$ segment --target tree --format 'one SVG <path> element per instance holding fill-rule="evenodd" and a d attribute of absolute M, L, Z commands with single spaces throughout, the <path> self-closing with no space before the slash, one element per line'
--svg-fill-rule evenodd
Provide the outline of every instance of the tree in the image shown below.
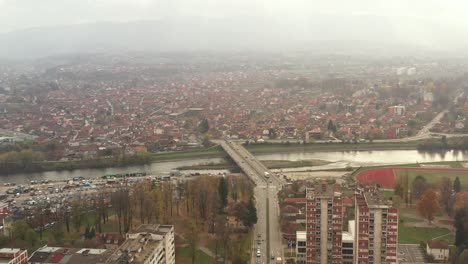
<path fill-rule="evenodd" d="M 277 137 L 277 133 L 276 129 L 272 128 L 271 128 L 269 129 L 268 130 L 268 135 L 270 139 L 275 139 Z"/>
<path fill-rule="evenodd" d="M 119 189 L 111 194 L 111 202 L 117 216 L 119 229 L 119 233 L 122 234 L 122 230 L 125 233 L 129 231 L 132 222 L 133 216 L 133 210 L 131 202 L 130 190 L 128 186 L 121 186 Z"/>
<path fill-rule="evenodd" d="M 163 214 L 165 218 L 164 221 L 168 221 L 167 216 L 168 212 L 170 212 L 170 217 L 174 216 L 173 215 L 173 187 L 172 183 L 168 182 L 164 182 L 161 186 L 162 196 Z"/>
<path fill-rule="evenodd" d="M 419 202 L 418 200 L 417 209 L 421 216 L 425 218 L 431 223 L 434 218 L 435 214 L 437 214 L 440 210 L 439 200 L 436 192 L 432 189 L 427 189 L 421 196 Z"/>
<path fill-rule="evenodd" d="M 25 240 L 26 236 L 27 233 L 30 228 L 29 224 L 24 220 L 16 220 L 18 221 L 14 221 L 12 225 L 12 230 L 15 237 L 16 238 L 23 240 Z"/>
<path fill-rule="evenodd" d="M 248 204 L 247 207 L 247 221 L 243 224 L 249 227 L 251 227 L 256 223 L 257 223 L 258 218 L 257 217 L 257 211 L 253 201 L 253 199 L 250 199 Z"/>
<path fill-rule="evenodd" d="M 337 129 L 336 126 L 330 118 L 327 126 L 327 130 L 332 132 L 336 132 Z"/>
<path fill-rule="evenodd" d="M 453 206 L 455 211 L 456 211 L 465 207 L 468 205 L 468 192 L 458 192 L 460 193 L 456 193 L 455 198 L 454 206 Z"/>
<path fill-rule="evenodd" d="M 212 208 L 212 202 L 211 204 L 212 199 L 217 199 L 216 195 L 216 185 L 213 185 L 213 178 L 206 176 L 202 176 L 195 182 L 197 191 L 194 193 L 195 197 L 195 204 L 198 210 L 199 214 L 203 221 L 207 221 L 211 214 L 211 210 L 215 210 L 218 208 Z"/>
<path fill-rule="evenodd" d="M 458 175 L 454 181 L 453 185 L 453 189 L 456 194 L 457 193 L 461 191 L 461 183 L 459 178 Z"/>
<path fill-rule="evenodd" d="M 410 199 L 409 194 L 409 178 L 408 173 L 406 170 L 405 173 L 396 179 L 396 182 L 395 193 L 400 196 L 405 203 L 407 205 L 408 205 L 410 201 L 408 200 Z"/>
<path fill-rule="evenodd" d="M 29 228 L 26 233 L 25 235 L 25 239 L 29 244 L 30 242 L 31 247 L 34 247 L 38 239 L 36 231 L 32 230 L 34 229 Z"/>
<path fill-rule="evenodd" d="M 187 241 L 191 249 L 191 255 L 192 263 L 196 263 L 196 254 L 198 246 L 199 240 L 199 229 L 195 221 L 191 220 L 189 224 L 189 230 L 187 236 Z"/>
<path fill-rule="evenodd" d="M 220 201 L 221 207 L 221 209 L 226 207 L 227 205 L 228 199 L 228 191 L 229 193 L 228 187 L 228 183 L 225 177 L 224 176 L 220 178 L 218 185 L 218 193 Z"/>
<path fill-rule="evenodd" d="M 84 234 L 85 239 L 89 239 L 89 229 L 90 231 L 89 226 L 86 226 Z"/>
<path fill-rule="evenodd" d="M 454 227 L 456 228 L 455 241 L 455 245 L 460 248 L 464 248 L 468 247 L 468 208 L 466 205 L 465 207 L 458 209 L 455 214 L 454 221 Z"/>
<path fill-rule="evenodd" d="M 208 136 L 204 136 L 203 138 L 202 145 L 206 148 L 210 147 L 212 144 L 210 140 L 210 137 Z"/>
<path fill-rule="evenodd" d="M 422 176 L 418 175 L 413 182 L 412 187 L 413 198 L 419 199 L 420 197 L 425 191 L 428 187 L 428 185 L 426 179 Z"/>
<path fill-rule="evenodd" d="M 449 177 L 444 177 L 439 180 L 438 185 L 440 195 L 440 199 L 441 205 L 447 214 L 451 214 L 454 200 L 452 194 L 452 183 Z"/>
<path fill-rule="evenodd" d="M 204 134 L 205 133 L 209 131 L 209 124 L 207 119 L 205 117 L 198 125 L 198 130 L 199 132 Z"/>
<path fill-rule="evenodd" d="M 82 225 L 86 215 L 86 210 L 83 201 L 77 200 L 75 200 L 72 204 L 72 222 L 76 232 L 80 232 L 79 231 Z"/>
<path fill-rule="evenodd" d="M 250 199 L 248 203 L 244 202 L 240 202 L 236 204 L 234 210 L 236 218 L 237 218 L 243 222 L 244 226 L 248 227 L 252 227 L 257 221 L 257 214 L 256 209 L 254 203 L 252 199 Z"/>

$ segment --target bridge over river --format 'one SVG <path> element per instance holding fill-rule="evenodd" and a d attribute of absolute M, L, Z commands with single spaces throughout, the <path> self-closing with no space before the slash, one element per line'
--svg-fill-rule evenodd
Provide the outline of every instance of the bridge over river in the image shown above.
<path fill-rule="evenodd" d="M 256 202 L 258 221 L 255 227 L 255 242 L 253 250 L 251 263 L 276 263 L 277 258 L 284 259 L 283 255 L 282 240 L 279 222 L 280 220 L 280 213 L 277 194 L 284 182 L 274 173 L 270 171 L 256 158 L 241 145 L 231 141 L 215 140 L 214 142 L 222 146 L 224 150 L 247 176 L 255 183 L 254 194 Z"/>

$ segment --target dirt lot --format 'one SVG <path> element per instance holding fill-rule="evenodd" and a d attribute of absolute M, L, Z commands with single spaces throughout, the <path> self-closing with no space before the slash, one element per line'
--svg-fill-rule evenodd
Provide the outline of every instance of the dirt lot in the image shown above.
<path fill-rule="evenodd" d="M 316 171 L 314 172 L 288 172 L 282 173 L 293 180 L 294 180 L 314 179 L 319 178 L 342 178 L 340 177 L 347 173 L 348 172 L 340 171 Z"/>

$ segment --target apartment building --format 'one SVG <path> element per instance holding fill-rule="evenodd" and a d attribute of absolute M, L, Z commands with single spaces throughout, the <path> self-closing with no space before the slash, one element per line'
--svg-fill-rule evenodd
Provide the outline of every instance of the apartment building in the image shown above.
<path fill-rule="evenodd" d="M 106 263 L 122 263 L 145 264 L 175 264 L 175 254 L 174 233 L 174 229 L 172 225 L 144 224 L 134 231 L 127 233 L 126 240 L 112 255 L 107 261 Z"/>
<path fill-rule="evenodd" d="M 356 220 L 355 224 L 356 238 L 354 245 L 354 264 L 366 264 L 370 263 L 381 264 L 386 264 L 397 263 L 398 220 L 398 210 L 392 206 L 392 202 L 383 196 L 385 195 L 375 187 L 367 187 L 359 189 L 355 199 L 356 213 L 355 211 Z"/>
<path fill-rule="evenodd" d="M 341 193 L 334 190 L 334 186 L 328 184 L 324 182 L 314 186 L 314 188 L 308 188 L 306 192 L 307 205 L 306 214 L 307 247 L 306 256 L 306 263 L 309 264 L 321 263 L 342 264 L 342 202 Z"/>
<path fill-rule="evenodd" d="M 27 250 L 22 250 L 18 248 L 1 248 L 0 251 L 0 263 L 11 264 L 26 264 L 28 260 L 28 254 Z"/>

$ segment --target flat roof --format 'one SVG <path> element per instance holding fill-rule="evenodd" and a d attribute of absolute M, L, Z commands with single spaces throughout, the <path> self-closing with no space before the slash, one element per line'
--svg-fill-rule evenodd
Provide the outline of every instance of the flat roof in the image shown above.
<path fill-rule="evenodd" d="M 16 253 L 22 250 L 18 248 L 1 248 L 0 251 L 0 253 L 7 253 L 11 254 Z"/>
<path fill-rule="evenodd" d="M 91 263 L 96 264 L 101 263 L 105 263 L 108 258 L 112 255 L 113 251 L 104 249 L 82 248 L 73 248 L 51 247 L 43 247 L 34 252 L 29 259 L 29 263 L 49 263 L 72 264 Z"/>

